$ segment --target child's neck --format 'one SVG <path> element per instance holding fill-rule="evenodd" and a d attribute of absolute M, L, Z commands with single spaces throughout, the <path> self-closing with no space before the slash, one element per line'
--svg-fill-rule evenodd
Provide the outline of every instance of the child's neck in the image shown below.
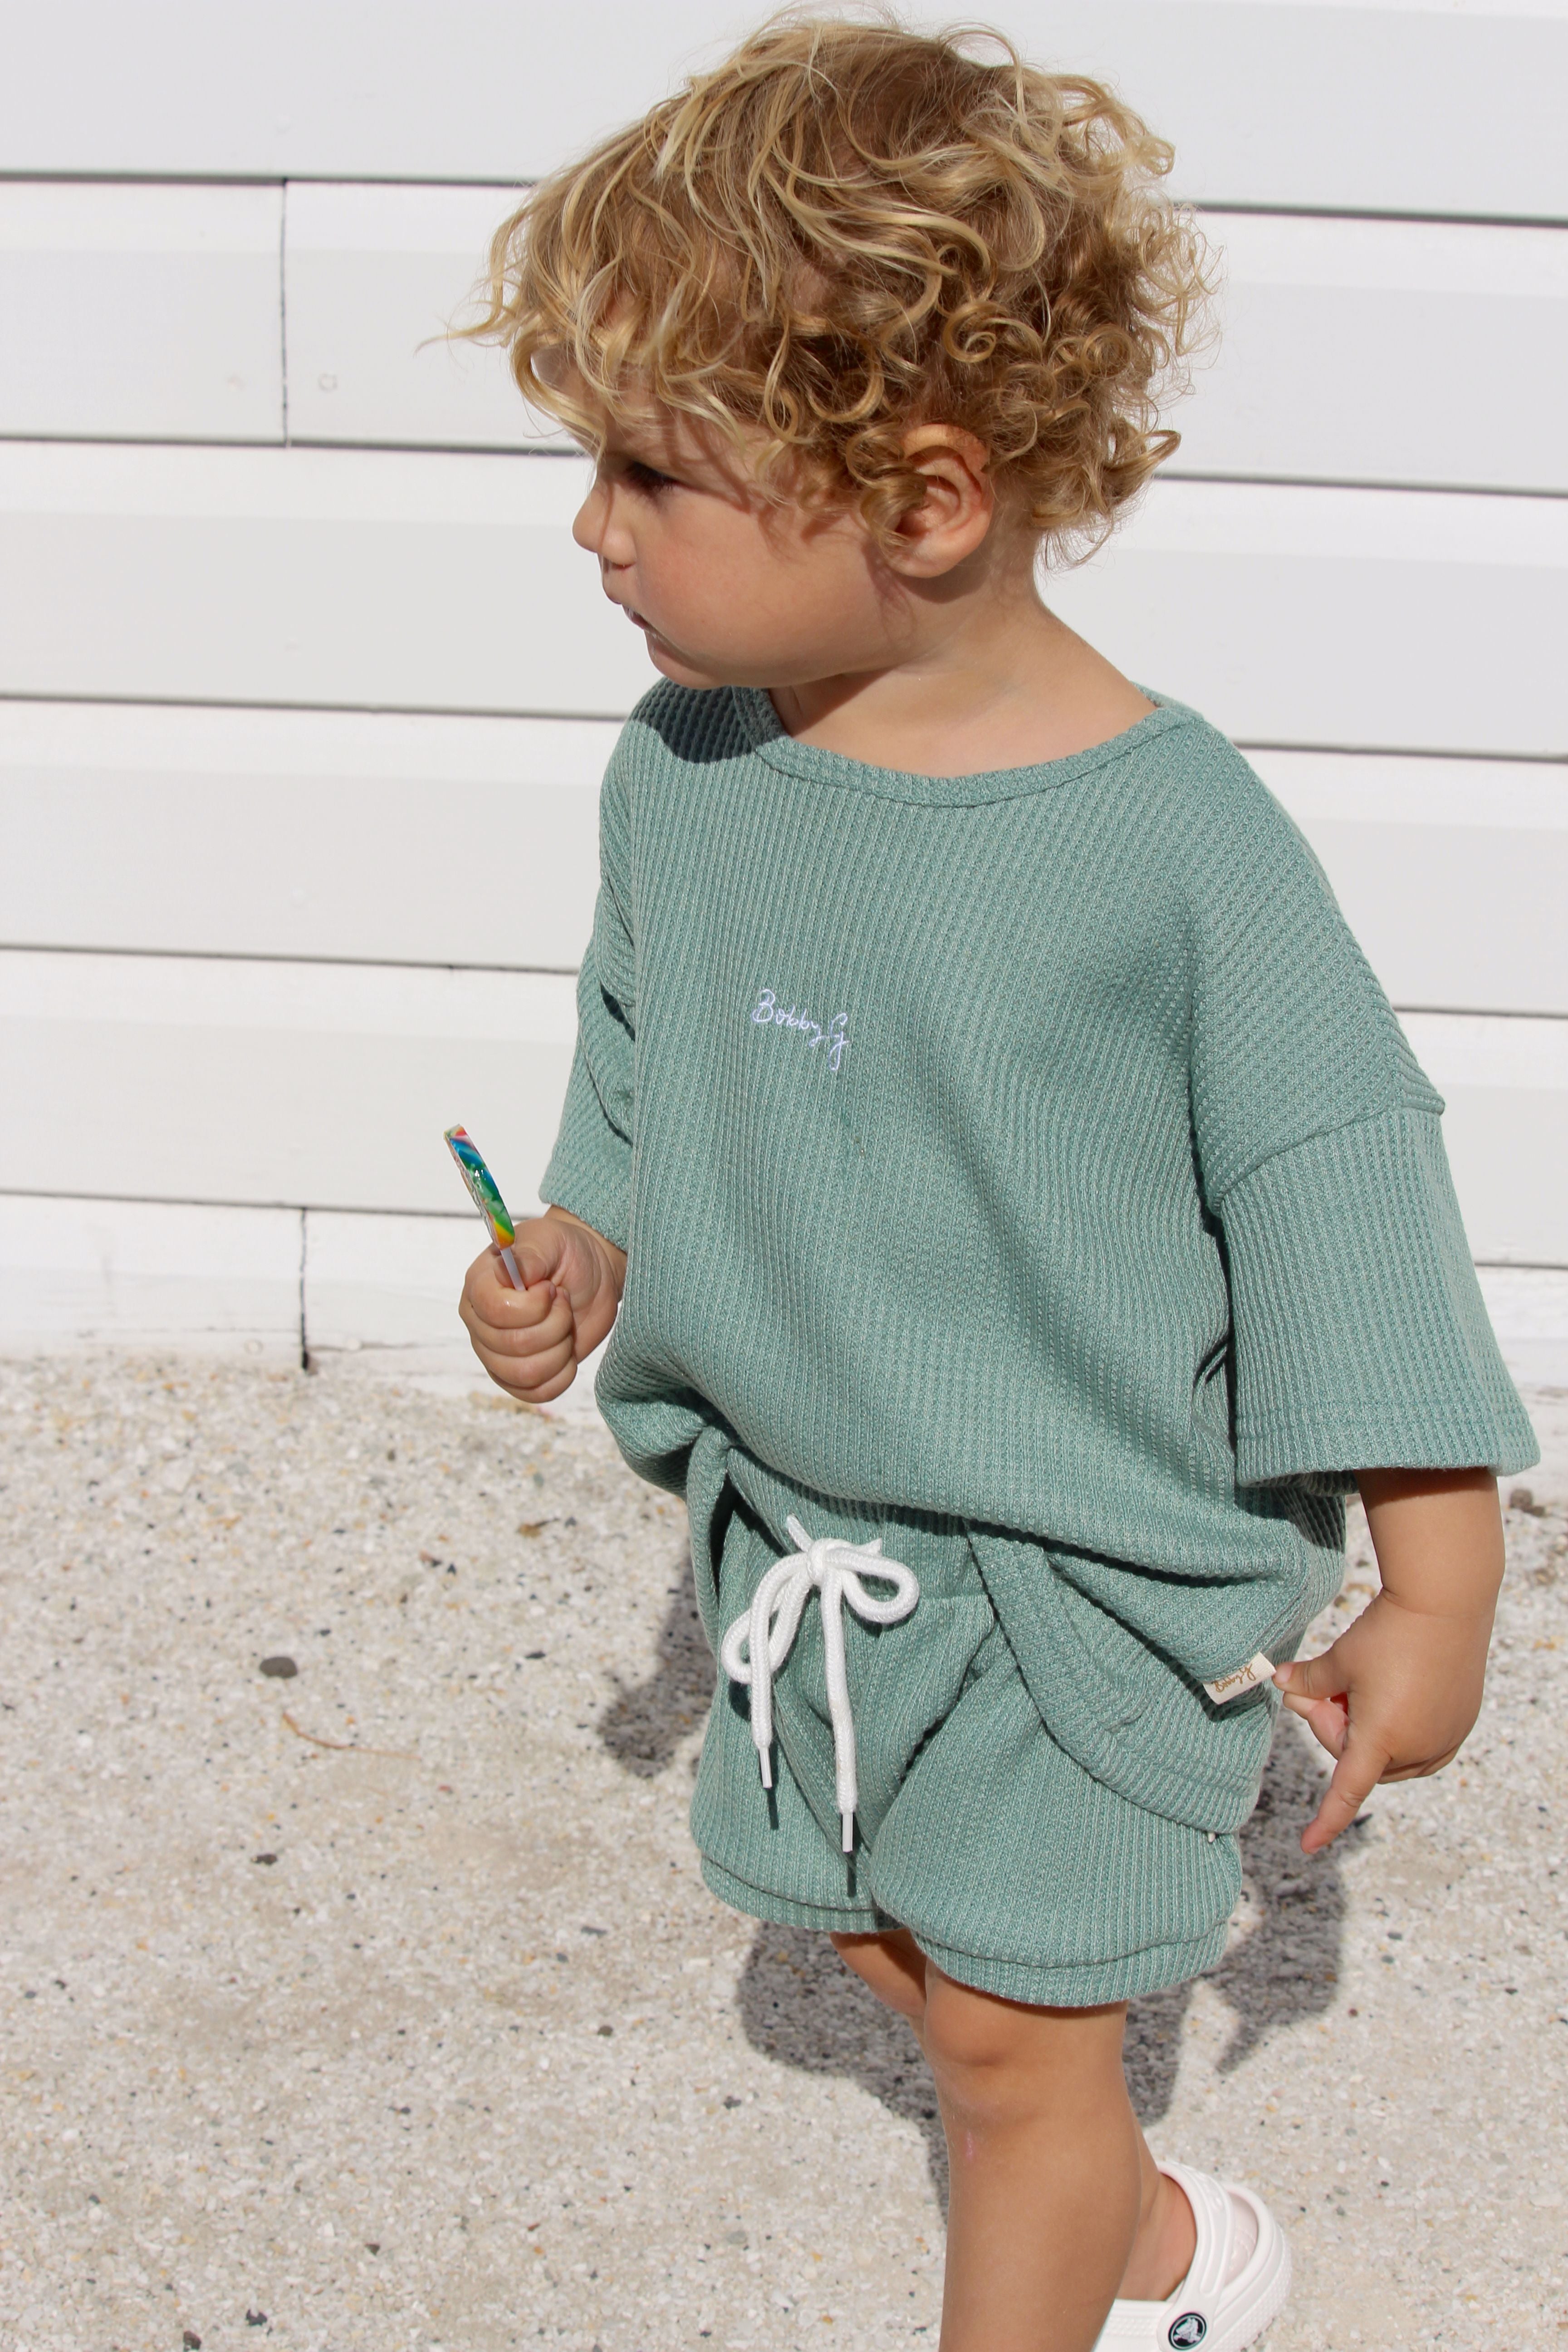
<path fill-rule="evenodd" d="M 931 776 L 971 774 L 1038 764 L 1080 752 L 1115 737 L 1149 714 L 1153 707 L 1133 685 L 1039 602 L 1031 569 L 1001 583 L 994 577 L 944 598 L 910 601 L 885 666 L 771 689 L 782 725 L 796 739 L 869 764 Z"/>

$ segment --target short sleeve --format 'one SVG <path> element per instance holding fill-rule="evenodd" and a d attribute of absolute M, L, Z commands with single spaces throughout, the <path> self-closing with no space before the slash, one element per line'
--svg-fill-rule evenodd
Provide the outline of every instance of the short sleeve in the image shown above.
<path fill-rule="evenodd" d="M 1533 1432 L 1503 1366 L 1480 1294 L 1447 1163 L 1437 1113 L 1423 1106 L 1404 1106 L 1318 1135 L 1259 1163 L 1226 1194 L 1220 1212 L 1230 1269 L 1235 1357 L 1237 1476 L 1243 1485 L 1370 1467 L 1489 1467 L 1502 1475 L 1524 1469 L 1539 1457 Z"/>
<path fill-rule="evenodd" d="M 578 1034 L 557 1139 L 540 1187 L 543 1199 L 568 1211 L 620 1247 L 626 1247 L 630 1220 L 636 1020 L 636 965 L 631 905 L 627 796 L 622 751 L 618 748 L 608 767 L 601 796 L 601 879 L 592 937 L 580 971 L 577 991 Z"/>
<path fill-rule="evenodd" d="M 1237 1479 L 1245 1485 L 1351 1473 L 1363 1467 L 1487 1467 L 1509 1475 L 1539 1458 L 1533 1431 L 1503 1365 L 1481 1297 L 1442 1143 L 1441 1099 L 1424 1075 L 1307 845 L 1248 770 L 1249 789 L 1230 793 L 1221 808 L 1222 854 L 1197 898 L 1193 931 L 1193 1118 L 1204 1199 L 1221 1229 L 1231 1292 Z"/>

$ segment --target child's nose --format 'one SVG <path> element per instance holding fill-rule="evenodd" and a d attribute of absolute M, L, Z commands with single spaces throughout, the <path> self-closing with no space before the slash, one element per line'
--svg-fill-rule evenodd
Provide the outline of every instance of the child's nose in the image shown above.
<path fill-rule="evenodd" d="M 612 486 L 599 477 L 590 489 L 572 525 L 574 541 L 586 551 L 595 554 L 604 567 L 618 567 L 631 563 L 634 553 L 627 532 L 616 518 L 616 504 Z"/>
<path fill-rule="evenodd" d="M 595 478 L 572 524 L 572 534 L 576 544 L 585 551 L 600 554 L 610 511 L 610 501 L 607 490 L 602 480 Z"/>

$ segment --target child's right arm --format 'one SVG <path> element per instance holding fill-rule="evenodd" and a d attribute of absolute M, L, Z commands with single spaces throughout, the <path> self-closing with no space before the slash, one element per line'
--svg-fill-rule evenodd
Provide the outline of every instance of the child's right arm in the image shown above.
<path fill-rule="evenodd" d="M 558 1397 L 573 1383 L 579 1364 L 606 1338 L 613 1325 L 625 1285 L 626 1253 L 568 1212 L 551 1206 L 541 1218 L 521 1221 L 517 1226 L 513 1252 L 526 1286 L 521 1293 L 510 1286 L 495 1250 L 486 1250 L 468 1270 L 459 1310 L 477 1356 L 494 1382 L 523 1402 L 541 1404 Z"/>

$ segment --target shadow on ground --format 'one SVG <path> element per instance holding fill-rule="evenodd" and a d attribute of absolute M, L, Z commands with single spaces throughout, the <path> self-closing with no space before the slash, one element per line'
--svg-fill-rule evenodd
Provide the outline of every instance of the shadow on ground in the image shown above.
<path fill-rule="evenodd" d="M 1256 1917 L 1247 1933 L 1206 1979 L 1233 2012 L 1234 2027 L 1218 2065 L 1222 2074 L 1235 2071 L 1273 2031 L 1319 2017 L 1334 2003 L 1346 1901 L 1336 1849 L 1310 1862 L 1297 1843 L 1321 1794 L 1321 1773 L 1300 1735 L 1289 1723 L 1281 1727 L 1254 1814 L 1242 1836 L 1243 1871 Z M 840 1961 L 825 1936 L 794 1928 L 761 1927 L 739 1983 L 738 2006 L 746 2037 L 757 2051 L 807 2074 L 839 2075 L 857 2084 L 922 2134 L 934 2191 L 946 2215 L 946 2153 L 930 2077 L 908 2027 L 877 2000 Z M 1152 2126 L 1167 2113 L 1174 2095 L 1190 1985 L 1136 2000 L 1130 2012 L 1125 2059 L 1130 2093 L 1141 2123 Z"/>
<path fill-rule="evenodd" d="M 909 2026 L 876 1999 L 841 1960 L 824 1933 L 763 1924 L 759 1928 L 738 1986 L 737 2003 L 746 2037 L 755 2050 L 807 2074 L 837 2076 L 852 2081 L 922 2135 L 934 2191 L 945 2218 L 947 2200 L 947 2155 L 931 2078 Z"/>
<path fill-rule="evenodd" d="M 679 1581 L 671 1586 L 653 1669 L 647 1679 L 632 1685 L 612 1676 L 613 1694 L 595 1724 L 601 1745 L 621 1768 L 640 1780 L 655 1779 L 668 1767 L 680 1743 L 705 1717 L 714 1690 L 715 1670 L 696 1609 L 689 1562 L 678 1564 Z"/>
<path fill-rule="evenodd" d="M 1333 2005 L 1346 1907 L 1337 1845 L 1311 1860 L 1300 1853 L 1298 1839 L 1321 1797 L 1322 1777 L 1312 1748 L 1293 1723 L 1279 1727 L 1256 1810 L 1241 1836 L 1243 1878 L 1257 1916 L 1249 1930 L 1206 1978 L 1233 2012 L 1234 2027 L 1218 2065 L 1223 2076 L 1243 2063 L 1272 2031 L 1321 2016 Z M 1191 1985 L 1148 1996 L 1130 2007 L 1125 2066 L 1134 2109 L 1145 2126 L 1160 2121 L 1173 2103 Z"/>
<path fill-rule="evenodd" d="M 1206 1979 L 1234 2014 L 1234 2026 L 1218 2067 L 1230 2074 L 1274 2031 L 1323 2015 L 1334 2003 L 1346 1906 L 1337 1847 L 1310 1861 L 1300 1852 L 1298 1837 L 1318 1804 L 1323 1779 L 1315 1750 L 1297 1726 L 1281 1723 L 1253 1816 L 1241 1835 L 1242 1868 L 1254 1917 L 1247 1931 Z M 741 1980 L 737 2004 L 752 2046 L 803 2072 L 851 2079 L 921 2132 L 935 2192 L 946 2212 L 947 2158 L 929 2075 L 906 2024 L 883 2008 L 841 1962 L 825 1935 L 793 1927 L 760 1927 Z M 635 1685 L 617 1681 L 596 1726 L 601 1744 L 621 1768 L 640 1780 L 658 1778 L 706 1713 L 714 1687 L 714 1666 L 698 1617 L 688 1569 L 670 1591 L 652 1673 Z M 1161 2121 L 1173 2100 L 1192 1986 L 1146 1995 L 1130 2007 L 1125 2068 L 1134 2110 L 1145 2126 Z"/>

